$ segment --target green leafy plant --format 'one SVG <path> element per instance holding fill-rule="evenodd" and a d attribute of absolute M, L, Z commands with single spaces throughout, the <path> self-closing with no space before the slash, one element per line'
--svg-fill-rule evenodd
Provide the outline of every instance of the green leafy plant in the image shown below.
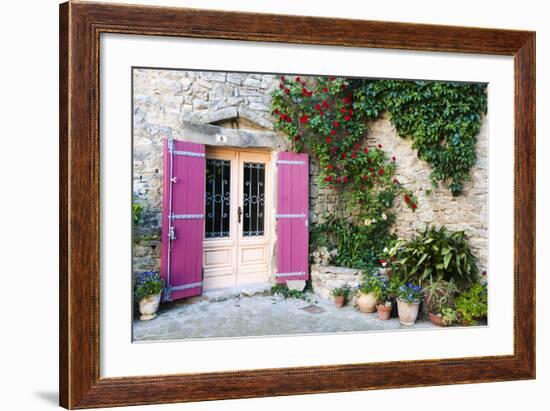
<path fill-rule="evenodd" d="M 443 308 L 441 312 L 441 316 L 444 324 L 448 326 L 458 322 L 458 315 L 455 309 L 447 307 L 448 308 Z"/>
<path fill-rule="evenodd" d="M 455 305 L 458 316 L 460 320 L 467 324 L 476 325 L 478 321 L 487 317 L 488 304 L 487 287 L 479 283 L 474 285 L 467 291 L 458 296 L 455 301 Z"/>
<path fill-rule="evenodd" d="M 480 273 L 477 264 L 477 259 L 471 249 L 464 231 L 451 232 L 444 227 L 437 228 L 433 226 L 420 232 L 408 241 L 401 241 L 397 244 L 394 256 L 396 257 L 392 264 L 392 270 L 397 273 L 403 279 L 420 285 L 425 284 L 429 281 L 453 281 L 461 289 L 465 289 L 478 281 Z"/>
<path fill-rule="evenodd" d="M 387 290 L 388 280 L 386 276 L 382 274 L 375 270 L 364 273 L 362 283 L 358 287 L 358 291 L 363 294 L 374 293 L 377 297 L 378 301 L 379 300 L 387 295 Z"/>
<path fill-rule="evenodd" d="M 339 287 L 334 288 L 331 292 L 332 295 L 336 297 L 337 296 L 344 296 L 346 299 L 350 293 L 350 289 L 349 285 L 346 284 L 345 286 Z"/>
<path fill-rule="evenodd" d="M 143 221 L 142 216 L 144 209 L 144 208 L 137 195 L 135 193 L 133 197 L 132 208 L 132 215 L 133 223 L 136 225 L 141 224 Z"/>
<path fill-rule="evenodd" d="M 134 281 L 134 294 L 137 299 L 140 300 L 150 295 L 158 294 L 162 291 L 163 287 L 163 281 L 158 272 L 147 271 L 137 275 Z"/>
<path fill-rule="evenodd" d="M 332 249 L 336 249 L 337 253 L 332 257 L 332 262 L 338 266 L 358 268 L 364 271 L 370 271 L 379 265 L 379 255 L 387 244 L 393 241 L 394 237 L 390 232 L 390 228 L 393 221 L 393 216 L 385 219 L 381 218 L 367 225 L 363 224 L 357 225 L 349 221 L 342 219 L 335 219 L 325 224 L 317 224 L 312 226 L 310 230 L 310 249 L 313 252 L 323 246 Z"/>
<path fill-rule="evenodd" d="M 444 309 L 454 307 L 454 300 L 458 290 L 453 280 L 448 281 L 442 280 L 435 280 L 430 279 L 430 280 L 423 290 L 427 307 L 426 306 L 427 312 L 435 314 L 442 314 Z"/>
<path fill-rule="evenodd" d="M 290 290 L 286 284 L 274 284 L 271 288 L 271 295 L 280 295 L 285 298 L 294 298 L 309 301 L 307 294 L 303 291 L 294 290 Z"/>

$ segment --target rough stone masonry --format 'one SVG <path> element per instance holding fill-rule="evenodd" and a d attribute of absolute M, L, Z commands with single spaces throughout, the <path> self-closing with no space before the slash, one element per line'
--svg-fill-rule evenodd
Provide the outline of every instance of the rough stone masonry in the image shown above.
<path fill-rule="evenodd" d="M 135 228 L 134 271 L 160 270 L 160 233 L 162 198 L 162 137 L 184 139 L 190 130 L 210 132 L 219 128 L 259 131 L 262 139 L 272 139 L 274 149 L 285 149 L 285 137 L 273 132 L 273 119 L 270 114 L 271 91 L 279 85 L 276 75 L 261 74 L 212 72 L 196 72 L 179 70 L 135 69 L 133 73 L 133 127 L 133 191 L 144 206 L 143 223 Z M 400 199 L 396 199 L 394 205 L 397 215 L 394 231 L 400 236 L 408 238 L 427 224 L 445 225 L 452 230 L 465 230 L 479 260 L 481 270 L 487 270 L 487 144 L 488 137 L 487 120 L 483 120 L 477 143 L 477 162 L 471 171 L 471 179 L 460 196 L 454 198 L 446 187 L 433 188 L 429 179 L 430 171 L 428 164 L 418 159 L 410 140 L 399 137 L 387 115 L 369 124 L 367 142 L 371 147 L 382 143 L 384 150 L 396 156 L 397 178 L 418 196 L 418 209 L 414 212 L 406 207 Z M 333 210 L 337 203 L 336 194 L 330 189 L 320 187 L 316 182 L 317 166 L 313 161 L 310 166 L 310 223 L 322 222 L 326 212 Z"/>

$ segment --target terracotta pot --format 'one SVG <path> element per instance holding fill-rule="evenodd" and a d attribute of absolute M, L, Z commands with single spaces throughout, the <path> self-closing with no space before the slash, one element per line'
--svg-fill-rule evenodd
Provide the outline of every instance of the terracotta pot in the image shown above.
<path fill-rule="evenodd" d="M 334 299 L 335 305 L 337 308 L 341 308 L 344 306 L 345 302 L 345 296 L 334 296 Z"/>
<path fill-rule="evenodd" d="M 437 315 L 432 313 L 429 313 L 429 317 L 431 322 L 435 325 L 442 327 L 446 326 L 446 324 L 444 322 L 443 317 Z"/>
<path fill-rule="evenodd" d="M 380 304 L 376 306 L 378 317 L 381 320 L 389 320 L 392 312 L 392 305 L 388 306 L 387 306 Z"/>
<path fill-rule="evenodd" d="M 139 308 L 141 315 L 139 320 L 145 321 L 154 319 L 157 315 L 156 313 L 158 310 L 160 301 L 161 293 L 149 295 L 139 301 Z"/>
<path fill-rule="evenodd" d="M 400 323 L 404 325 L 410 326 L 414 324 L 418 316 L 419 308 L 420 303 L 418 302 L 413 303 L 409 303 L 402 301 L 398 299 L 398 311 Z"/>
<path fill-rule="evenodd" d="M 375 293 L 370 292 L 372 293 L 363 294 L 365 293 L 360 293 L 360 295 L 357 299 L 357 305 L 360 311 L 360 312 L 367 313 L 372 313 L 376 311 L 377 298 L 375 294 Z"/>

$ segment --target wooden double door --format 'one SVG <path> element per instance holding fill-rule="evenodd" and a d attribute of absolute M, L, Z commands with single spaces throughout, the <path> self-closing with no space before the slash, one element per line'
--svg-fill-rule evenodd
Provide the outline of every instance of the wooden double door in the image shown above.
<path fill-rule="evenodd" d="M 271 274 L 272 257 L 273 215 L 274 186 L 271 159 L 271 153 L 267 151 L 213 147 L 206 147 L 204 235 L 203 248 L 203 261 L 204 267 L 203 288 L 208 289 L 220 288 L 267 281 Z"/>

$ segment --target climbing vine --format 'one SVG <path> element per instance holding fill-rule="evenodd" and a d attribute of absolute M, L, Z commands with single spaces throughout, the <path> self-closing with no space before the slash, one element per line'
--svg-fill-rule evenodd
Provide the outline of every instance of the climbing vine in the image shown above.
<path fill-rule="evenodd" d="M 348 198 L 351 210 L 368 225 L 373 221 L 380 220 L 385 211 L 391 207 L 396 195 L 403 195 L 403 200 L 414 211 L 417 207 L 417 199 L 395 177 L 395 157 L 390 157 L 381 146 L 369 148 L 361 144 L 366 130 L 365 112 L 355 109 L 354 98 L 355 86 L 345 79 L 329 77 L 303 80 L 299 77 L 288 79 L 282 76 L 279 88 L 273 92 L 272 111 L 276 117 L 275 128 L 284 132 L 291 138 L 295 150 L 312 152 L 318 160 L 320 168 L 320 184 L 332 187 Z"/>
<path fill-rule="evenodd" d="M 432 185 L 447 184 L 454 197 L 462 192 L 464 182 L 469 179 L 469 171 L 476 161 L 476 140 L 487 105 L 486 86 L 481 84 L 471 84 L 451 82 L 351 79 L 330 77 L 287 78 L 281 75 L 279 87 L 272 93 L 272 113 L 275 117 L 275 129 L 282 131 L 290 138 L 295 151 L 310 152 L 319 162 L 319 184 L 333 188 L 347 200 L 348 216 L 358 217 L 359 226 L 346 218 L 332 217 L 325 223 L 312 227 L 312 248 L 318 243 L 338 247 L 338 263 L 349 266 L 368 266 L 378 262 L 379 249 L 394 238 L 389 229 L 396 216 L 390 210 L 397 196 L 414 212 L 418 206 L 417 198 L 395 178 L 395 157 L 387 153 L 382 146 L 368 147 L 364 144 L 368 122 L 377 119 L 386 111 L 390 113 L 390 120 L 401 137 L 410 138 L 419 158 L 430 164 Z"/>
<path fill-rule="evenodd" d="M 482 84 L 427 81 L 381 80 L 351 80 L 332 77 L 328 78 L 288 79 L 282 76 L 279 89 L 274 91 L 272 102 L 273 113 L 277 119 L 275 127 L 290 136 L 296 151 L 306 150 L 315 154 L 323 167 L 322 178 L 329 184 L 348 184 L 353 177 L 349 191 L 356 192 L 366 188 L 361 180 L 372 182 L 373 173 L 382 172 L 374 166 L 382 166 L 383 173 L 389 172 L 383 153 L 370 152 L 359 145 L 367 131 L 367 122 L 377 118 L 385 111 L 390 112 L 390 119 L 401 137 L 411 138 L 418 157 L 430 164 L 432 182 L 435 187 L 440 182 L 447 183 L 452 194 L 456 196 L 462 192 L 464 182 L 469 179 L 469 171 L 476 161 L 476 142 L 481 124 L 482 114 L 486 112 L 487 105 L 486 86 Z M 415 202 L 407 201 L 411 207 Z"/>
<path fill-rule="evenodd" d="M 354 92 L 354 107 L 370 118 L 376 118 L 384 110 L 389 111 L 391 121 L 401 137 L 411 138 L 413 142 L 412 147 L 417 150 L 418 158 L 427 162 L 432 170 L 431 177 L 434 188 L 440 182 L 446 183 L 455 197 L 462 192 L 464 182 L 470 179 L 469 171 L 476 161 L 476 141 L 481 126 L 482 114 L 486 113 L 487 105 L 486 85 L 482 84 L 429 81 L 366 80 L 360 82 Z"/>

